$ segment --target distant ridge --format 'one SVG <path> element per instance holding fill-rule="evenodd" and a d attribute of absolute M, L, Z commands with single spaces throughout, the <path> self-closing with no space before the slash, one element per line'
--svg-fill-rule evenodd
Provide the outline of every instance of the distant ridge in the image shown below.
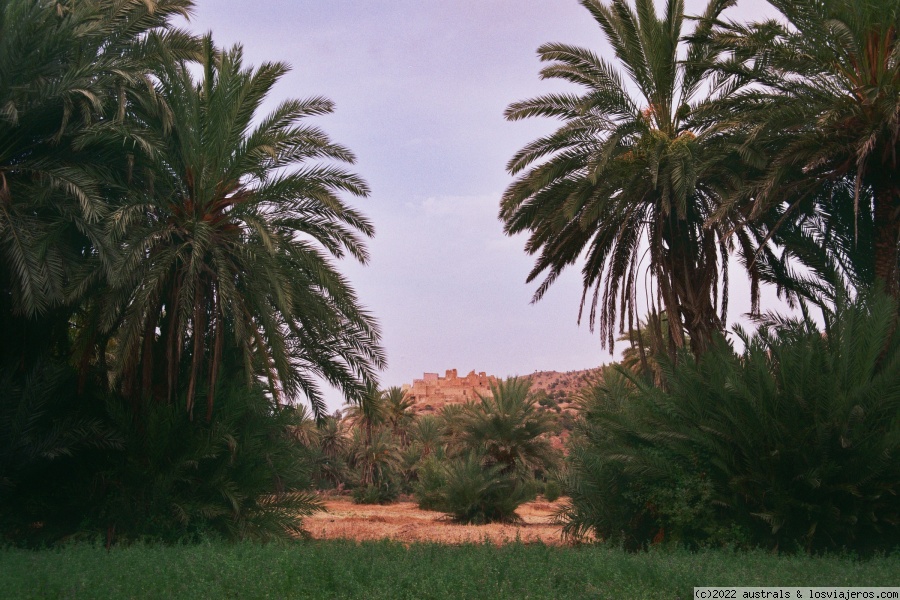
<path fill-rule="evenodd" d="M 531 392 L 543 391 L 552 397 L 557 397 L 560 401 L 564 397 L 570 397 L 581 388 L 597 379 L 600 375 L 602 367 L 590 369 L 562 372 L 552 371 L 541 371 L 521 377 L 530 379 L 532 383 Z"/>

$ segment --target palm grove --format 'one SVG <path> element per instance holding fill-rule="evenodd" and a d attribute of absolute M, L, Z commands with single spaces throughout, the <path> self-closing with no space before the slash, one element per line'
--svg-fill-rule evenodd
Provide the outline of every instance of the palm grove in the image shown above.
<path fill-rule="evenodd" d="M 240 46 L 225 50 L 170 25 L 173 17 L 190 13 L 190 1 L 128 2 L 49 2 L 5 1 L 0 12 L 0 59 L 3 91 L 0 241 L 3 400 L 0 409 L 0 483 L 4 532 L 13 536 L 61 536 L 83 529 L 115 535 L 185 529 L 207 521 L 240 536 L 298 527 L 300 515 L 314 507 L 304 490 L 308 476 L 284 432 L 293 421 L 291 402 L 303 396 L 322 415 L 321 379 L 340 388 L 351 399 L 359 396 L 384 363 L 378 329 L 332 261 L 346 255 L 367 261 L 363 238 L 373 234 L 372 224 L 340 197 L 368 195 L 366 182 L 339 164 L 354 162 L 353 154 L 302 119 L 333 110 L 327 99 L 287 100 L 265 115 L 258 109 L 287 66 L 278 62 L 245 68 Z"/>
<path fill-rule="evenodd" d="M 192 8 L 189 0 L 65 2 L 8 0 L 0 10 L 0 331 L 0 526 L 7 539 L 46 541 L 75 535 L 180 539 L 217 530 L 232 537 L 270 537 L 300 530 L 302 516 L 317 508 L 311 487 L 350 484 L 358 501 L 388 501 L 402 490 L 464 522 L 506 519 L 547 480 L 560 481 L 570 497 L 560 515 L 570 536 L 591 534 L 637 548 L 656 541 L 794 548 L 890 548 L 899 542 L 900 336 L 896 335 L 900 193 L 896 172 L 900 106 L 900 7 L 893 1 L 770 0 L 780 18 L 746 25 L 723 17 L 732 0 L 715 0 L 697 17 L 687 17 L 680 2 L 581 0 L 615 53 L 615 61 L 564 43 L 542 45 L 543 77 L 567 80 L 581 92 L 551 94 L 511 104 L 506 118 L 552 117 L 563 122 L 558 130 L 525 146 L 507 165 L 514 178 L 501 200 L 500 217 L 508 234 L 527 233 L 538 300 L 568 266 L 581 265 L 584 288 L 581 310 L 609 348 L 617 338 L 632 345 L 623 362 L 579 394 L 581 411 L 563 466 L 545 440 L 555 426 L 525 381 L 509 379 L 477 403 L 414 419 L 400 389 L 379 391 L 375 376 L 384 363 L 377 327 L 333 262 L 347 255 L 364 263 L 372 224 L 341 197 L 368 195 L 366 182 L 342 167 L 354 154 L 302 119 L 332 111 L 327 99 L 287 100 L 265 115 L 258 109 L 287 66 L 277 62 L 246 68 L 239 47 L 224 50 L 170 24 Z M 750 281 L 760 329 L 738 333 L 744 347 L 738 354 L 725 339 L 730 256 L 737 256 Z M 326 416 L 317 382 L 323 380 L 342 389 L 351 408 L 344 422 Z M 762 286 L 770 286 L 803 312 L 799 320 L 761 312 Z M 808 315 L 819 308 L 824 329 Z"/>
<path fill-rule="evenodd" d="M 581 307 L 610 348 L 618 333 L 632 344 L 627 368 L 608 369 L 603 381 L 582 392 L 583 414 L 568 457 L 568 503 L 563 516 L 570 535 L 592 533 L 634 548 L 669 539 L 689 545 L 759 545 L 786 549 L 891 548 L 900 540 L 898 445 L 900 426 L 900 369 L 897 328 L 900 197 L 897 163 L 900 135 L 900 5 L 895 1 L 769 0 L 779 19 L 744 25 L 722 16 L 733 0 L 712 0 L 686 32 L 683 2 L 670 0 L 658 15 L 653 1 L 581 0 L 616 55 L 611 62 L 586 49 L 555 43 L 541 46 L 542 76 L 575 83 L 581 93 L 550 94 L 510 105 L 507 118 L 552 117 L 563 122 L 557 131 L 526 146 L 507 165 L 515 178 L 502 199 L 500 214 L 508 234 L 528 233 L 527 251 L 538 256 L 528 280 L 544 277 L 534 296 L 537 300 L 566 268 L 580 261 L 584 290 Z M 755 334 L 736 330 L 744 348 L 738 355 L 724 339 L 728 291 L 728 257 L 735 253 L 747 274 L 760 327 Z M 769 284 L 803 312 L 800 320 L 761 312 L 760 284 Z M 813 306 L 821 309 L 824 331 L 809 316 Z"/>

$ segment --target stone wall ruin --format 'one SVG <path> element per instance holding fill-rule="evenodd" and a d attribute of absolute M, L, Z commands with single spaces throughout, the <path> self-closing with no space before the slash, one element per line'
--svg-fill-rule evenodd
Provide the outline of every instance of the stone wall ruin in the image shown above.
<path fill-rule="evenodd" d="M 412 386 L 404 386 L 410 399 L 414 401 L 416 411 L 422 413 L 430 413 L 438 411 L 446 404 L 462 403 L 477 400 L 479 395 L 483 396 L 490 395 L 490 385 L 497 383 L 497 378 L 484 372 L 477 373 L 473 370 L 463 377 L 459 377 L 456 368 L 445 371 L 445 376 L 441 377 L 436 373 L 425 373 L 421 379 L 415 379 Z"/>

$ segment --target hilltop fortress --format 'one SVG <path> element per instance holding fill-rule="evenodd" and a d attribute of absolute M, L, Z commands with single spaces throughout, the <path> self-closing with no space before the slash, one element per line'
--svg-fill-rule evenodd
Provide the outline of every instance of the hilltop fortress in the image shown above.
<path fill-rule="evenodd" d="M 485 373 L 472 371 L 464 377 L 459 377 L 456 369 L 446 370 L 444 378 L 435 373 L 425 373 L 421 379 L 415 379 L 412 385 L 404 384 L 402 388 L 413 402 L 413 412 L 420 414 L 429 414 L 439 412 L 446 404 L 459 404 L 478 400 L 478 395 L 485 396 L 491 395 L 490 386 L 499 382 L 497 377 Z M 560 406 L 555 412 L 563 411 L 568 412 L 574 410 L 574 394 L 584 386 L 597 380 L 602 371 L 600 367 L 586 370 L 564 372 L 548 371 L 537 372 L 521 377 L 530 380 L 532 393 L 544 393 Z"/>
<path fill-rule="evenodd" d="M 425 373 L 421 379 L 415 379 L 412 386 L 403 386 L 409 396 L 415 403 L 417 412 L 426 413 L 436 412 L 446 404 L 462 403 L 477 399 L 477 395 L 490 395 L 490 385 L 497 382 L 497 378 L 482 372 L 476 374 L 474 370 L 464 377 L 459 377 L 455 368 L 445 371 L 445 377 L 441 377 L 436 373 Z"/>

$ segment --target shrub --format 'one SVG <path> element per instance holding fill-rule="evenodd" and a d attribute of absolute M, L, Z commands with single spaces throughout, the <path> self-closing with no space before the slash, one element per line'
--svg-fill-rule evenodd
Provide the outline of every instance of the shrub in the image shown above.
<path fill-rule="evenodd" d="M 76 370 L 64 361 L 48 358 L 36 362 L 28 373 L 24 373 L 14 364 L 0 364 L 0 536 L 16 543 L 42 545 L 73 534 L 96 499 L 84 483 L 93 477 L 96 469 L 85 465 L 84 457 L 98 452 L 102 455 L 121 453 L 124 439 L 103 416 L 93 414 L 89 409 L 104 405 L 105 395 L 90 378 L 80 392 Z"/>
<path fill-rule="evenodd" d="M 553 395 L 549 395 L 543 390 L 533 394 L 536 400 L 539 405 L 546 408 L 551 409 L 557 405 L 557 401 Z"/>
<path fill-rule="evenodd" d="M 121 454 L 111 456 L 104 469 L 95 475 L 93 488 L 97 490 L 98 510 L 85 521 L 91 528 L 126 539 L 149 538 L 174 541 L 198 534 L 214 533 L 233 539 L 251 538 L 264 540 L 287 537 L 301 531 L 302 517 L 321 508 L 311 493 L 310 462 L 290 431 L 297 425 L 297 413 L 289 407 L 275 406 L 260 387 L 238 383 L 219 390 L 213 421 L 189 421 L 181 406 L 148 402 L 140 405 L 138 419 L 133 417 L 133 406 L 127 410 L 118 402 L 107 407 L 111 420 L 126 440 Z"/>
<path fill-rule="evenodd" d="M 575 536 L 590 531 L 605 539 L 617 539 L 629 547 L 640 547 L 653 541 L 676 540 L 689 545 L 740 543 L 784 549 L 801 548 L 812 551 L 850 548 L 861 551 L 894 548 L 900 540 L 900 336 L 895 333 L 896 308 L 886 296 L 839 306 L 835 314 L 827 314 L 824 334 L 809 320 L 772 319 L 751 337 L 738 330 L 746 348 L 739 356 L 721 339 L 698 361 L 684 353 L 676 366 L 658 356 L 662 378 L 660 387 L 624 374 L 606 378 L 586 394 L 583 414 L 569 455 L 571 503 L 566 510 L 566 532 Z"/>
<path fill-rule="evenodd" d="M 443 495 L 443 489 L 446 484 L 446 477 L 442 462 L 445 458 L 442 452 L 433 454 L 425 458 L 420 464 L 418 471 L 418 480 L 414 487 L 414 494 L 419 508 L 425 510 L 440 510 L 441 502 Z"/>
<path fill-rule="evenodd" d="M 354 488 L 352 491 L 351 496 L 355 504 L 388 504 L 396 500 L 399 494 L 399 488 L 393 481 L 383 481 L 378 484 L 371 484 Z"/>
<path fill-rule="evenodd" d="M 170 542 L 209 536 L 264 539 L 287 537 L 300 531 L 302 518 L 320 507 L 308 490 L 310 465 L 292 433 L 297 424 L 297 410 L 275 406 L 259 387 L 248 388 L 244 382 L 220 386 L 213 421 L 189 421 L 181 403 L 136 402 L 127 404 L 115 395 L 89 391 L 79 394 L 69 373 L 56 378 L 59 366 L 50 371 L 43 370 L 41 381 L 29 379 L 19 389 L 22 399 L 30 399 L 27 436 L 35 443 L 32 461 L 15 456 L 16 471 L 0 477 L 12 483 L 0 495 L 2 534 L 21 543 L 44 544 L 68 537 L 105 538 L 107 542 L 143 539 Z M 20 426 L 7 419 L 17 392 L 0 401 L 0 454 L 8 444 L 20 445 L 11 433 Z M 55 402 L 53 394 L 71 402 Z"/>
<path fill-rule="evenodd" d="M 501 465 L 484 466 L 480 457 L 474 454 L 470 454 L 452 460 L 446 464 L 443 473 L 444 482 L 435 495 L 435 508 L 452 516 L 454 520 L 463 523 L 481 524 L 491 522 L 507 522 L 519 520 L 515 511 L 520 504 L 526 500 L 526 490 L 520 479 L 511 474 L 504 474 Z"/>
<path fill-rule="evenodd" d="M 561 489 L 559 485 L 556 480 L 550 479 L 545 483 L 544 488 L 543 495 L 546 500 L 551 503 L 556 501 L 561 495 Z"/>

